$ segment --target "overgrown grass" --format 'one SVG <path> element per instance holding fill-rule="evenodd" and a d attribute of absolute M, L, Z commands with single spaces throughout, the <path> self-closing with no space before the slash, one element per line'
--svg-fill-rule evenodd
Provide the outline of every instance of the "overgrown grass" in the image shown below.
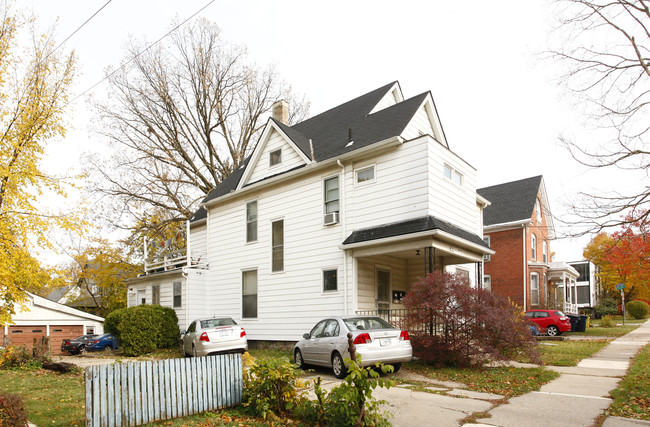
<path fill-rule="evenodd" d="M 566 336 L 586 336 L 615 337 L 619 337 L 628 333 L 633 330 L 637 329 L 641 324 L 641 323 L 637 324 L 633 324 L 619 325 L 610 328 L 595 326 L 587 328 L 585 332 L 567 332 L 563 334 Z"/>
<path fill-rule="evenodd" d="M 595 340 L 591 341 L 563 341 L 541 342 L 538 348 L 540 355 L 545 364 L 556 366 L 576 366 L 579 361 L 596 353 L 608 344 L 608 340 Z"/>
<path fill-rule="evenodd" d="M 85 412 L 84 378 L 82 373 L 66 374 L 60 374 L 42 370 L 31 371 L 19 370 L 0 370 L 0 389 L 10 391 L 19 395 L 24 399 L 25 407 L 30 421 L 40 426 L 66 426 L 85 425 Z"/>
<path fill-rule="evenodd" d="M 627 374 L 611 394 L 613 401 L 606 413 L 608 416 L 615 416 L 645 420 L 650 420 L 650 345 L 646 345 L 636 356 Z"/>
<path fill-rule="evenodd" d="M 541 367 L 537 368 L 519 368 L 509 367 L 487 368 L 480 369 L 476 368 L 467 368 L 463 369 L 453 368 L 435 368 L 419 361 L 404 364 L 403 369 L 425 376 L 434 380 L 459 382 L 467 386 L 469 390 L 503 395 L 508 398 L 537 390 L 544 384 L 556 378 L 559 374 Z"/>

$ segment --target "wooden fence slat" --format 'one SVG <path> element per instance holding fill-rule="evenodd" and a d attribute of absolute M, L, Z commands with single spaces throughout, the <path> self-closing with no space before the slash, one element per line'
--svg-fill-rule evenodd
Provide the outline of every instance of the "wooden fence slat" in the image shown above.
<path fill-rule="evenodd" d="M 85 409 L 86 425 L 102 427 L 119 426 L 133 426 L 145 424 L 160 420 L 182 417 L 201 412 L 233 406 L 242 402 L 243 394 L 242 360 L 240 355 L 228 354 L 198 358 L 140 362 L 87 367 L 84 372 L 86 405 Z"/>

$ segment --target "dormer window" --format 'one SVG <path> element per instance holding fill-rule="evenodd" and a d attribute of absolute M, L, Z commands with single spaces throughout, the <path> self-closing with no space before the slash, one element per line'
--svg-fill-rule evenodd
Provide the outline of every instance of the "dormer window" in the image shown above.
<path fill-rule="evenodd" d="M 279 149 L 274 151 L 270 152 L 269 156 L 269 160 L 270 160 L 269 164 L 271 167 L 280 164 L 282 161 L 282 153 L 281 149 Z"/>

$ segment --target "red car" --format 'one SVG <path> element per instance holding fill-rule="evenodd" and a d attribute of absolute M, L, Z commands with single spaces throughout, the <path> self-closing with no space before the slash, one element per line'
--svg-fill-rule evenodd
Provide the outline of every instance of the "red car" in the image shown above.
<path fill-rule="evenodd" d="M 545 331 L 548 336 L 557 336 L 563 334 L 561 333 L 571 331 L 571 323 L 569 318 L 562 312 L 558 310 L 532 310 L 524 312 L 526 316 L 539 327 L 542 332 Z"/>

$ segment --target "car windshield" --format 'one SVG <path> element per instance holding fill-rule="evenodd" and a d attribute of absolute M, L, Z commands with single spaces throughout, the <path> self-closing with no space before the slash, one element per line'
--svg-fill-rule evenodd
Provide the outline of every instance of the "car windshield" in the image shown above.
<path fill-rule="evenodd" d="M 391 329 L 394 329 L 392 325 L 380 318 L 373 317 L 373 318 L 358 317 L 356 318 L 350 318 L 342 319 L 350 331 L 361 330 Z"/>
<path fill-rule="evenodd" d="M 554 313 L 555 315 L 560 317 L 564 317 L 566 315 L 563 312 L 559 311 L 555 311 Z"/>
<path fill-rule="evenodd" d="M 214 318 L 216 319 L 200 320 L 201 329 L 206 329 L 216 327 L 236 325 L 238 324 L 231 318 Z"/>
<path fill-rule="evenodd" d="M 103 334 L 105 335 L 101 335 L 95 338 L 99 339 L 103 339 L 110 336 L 110 334 Z"/>

